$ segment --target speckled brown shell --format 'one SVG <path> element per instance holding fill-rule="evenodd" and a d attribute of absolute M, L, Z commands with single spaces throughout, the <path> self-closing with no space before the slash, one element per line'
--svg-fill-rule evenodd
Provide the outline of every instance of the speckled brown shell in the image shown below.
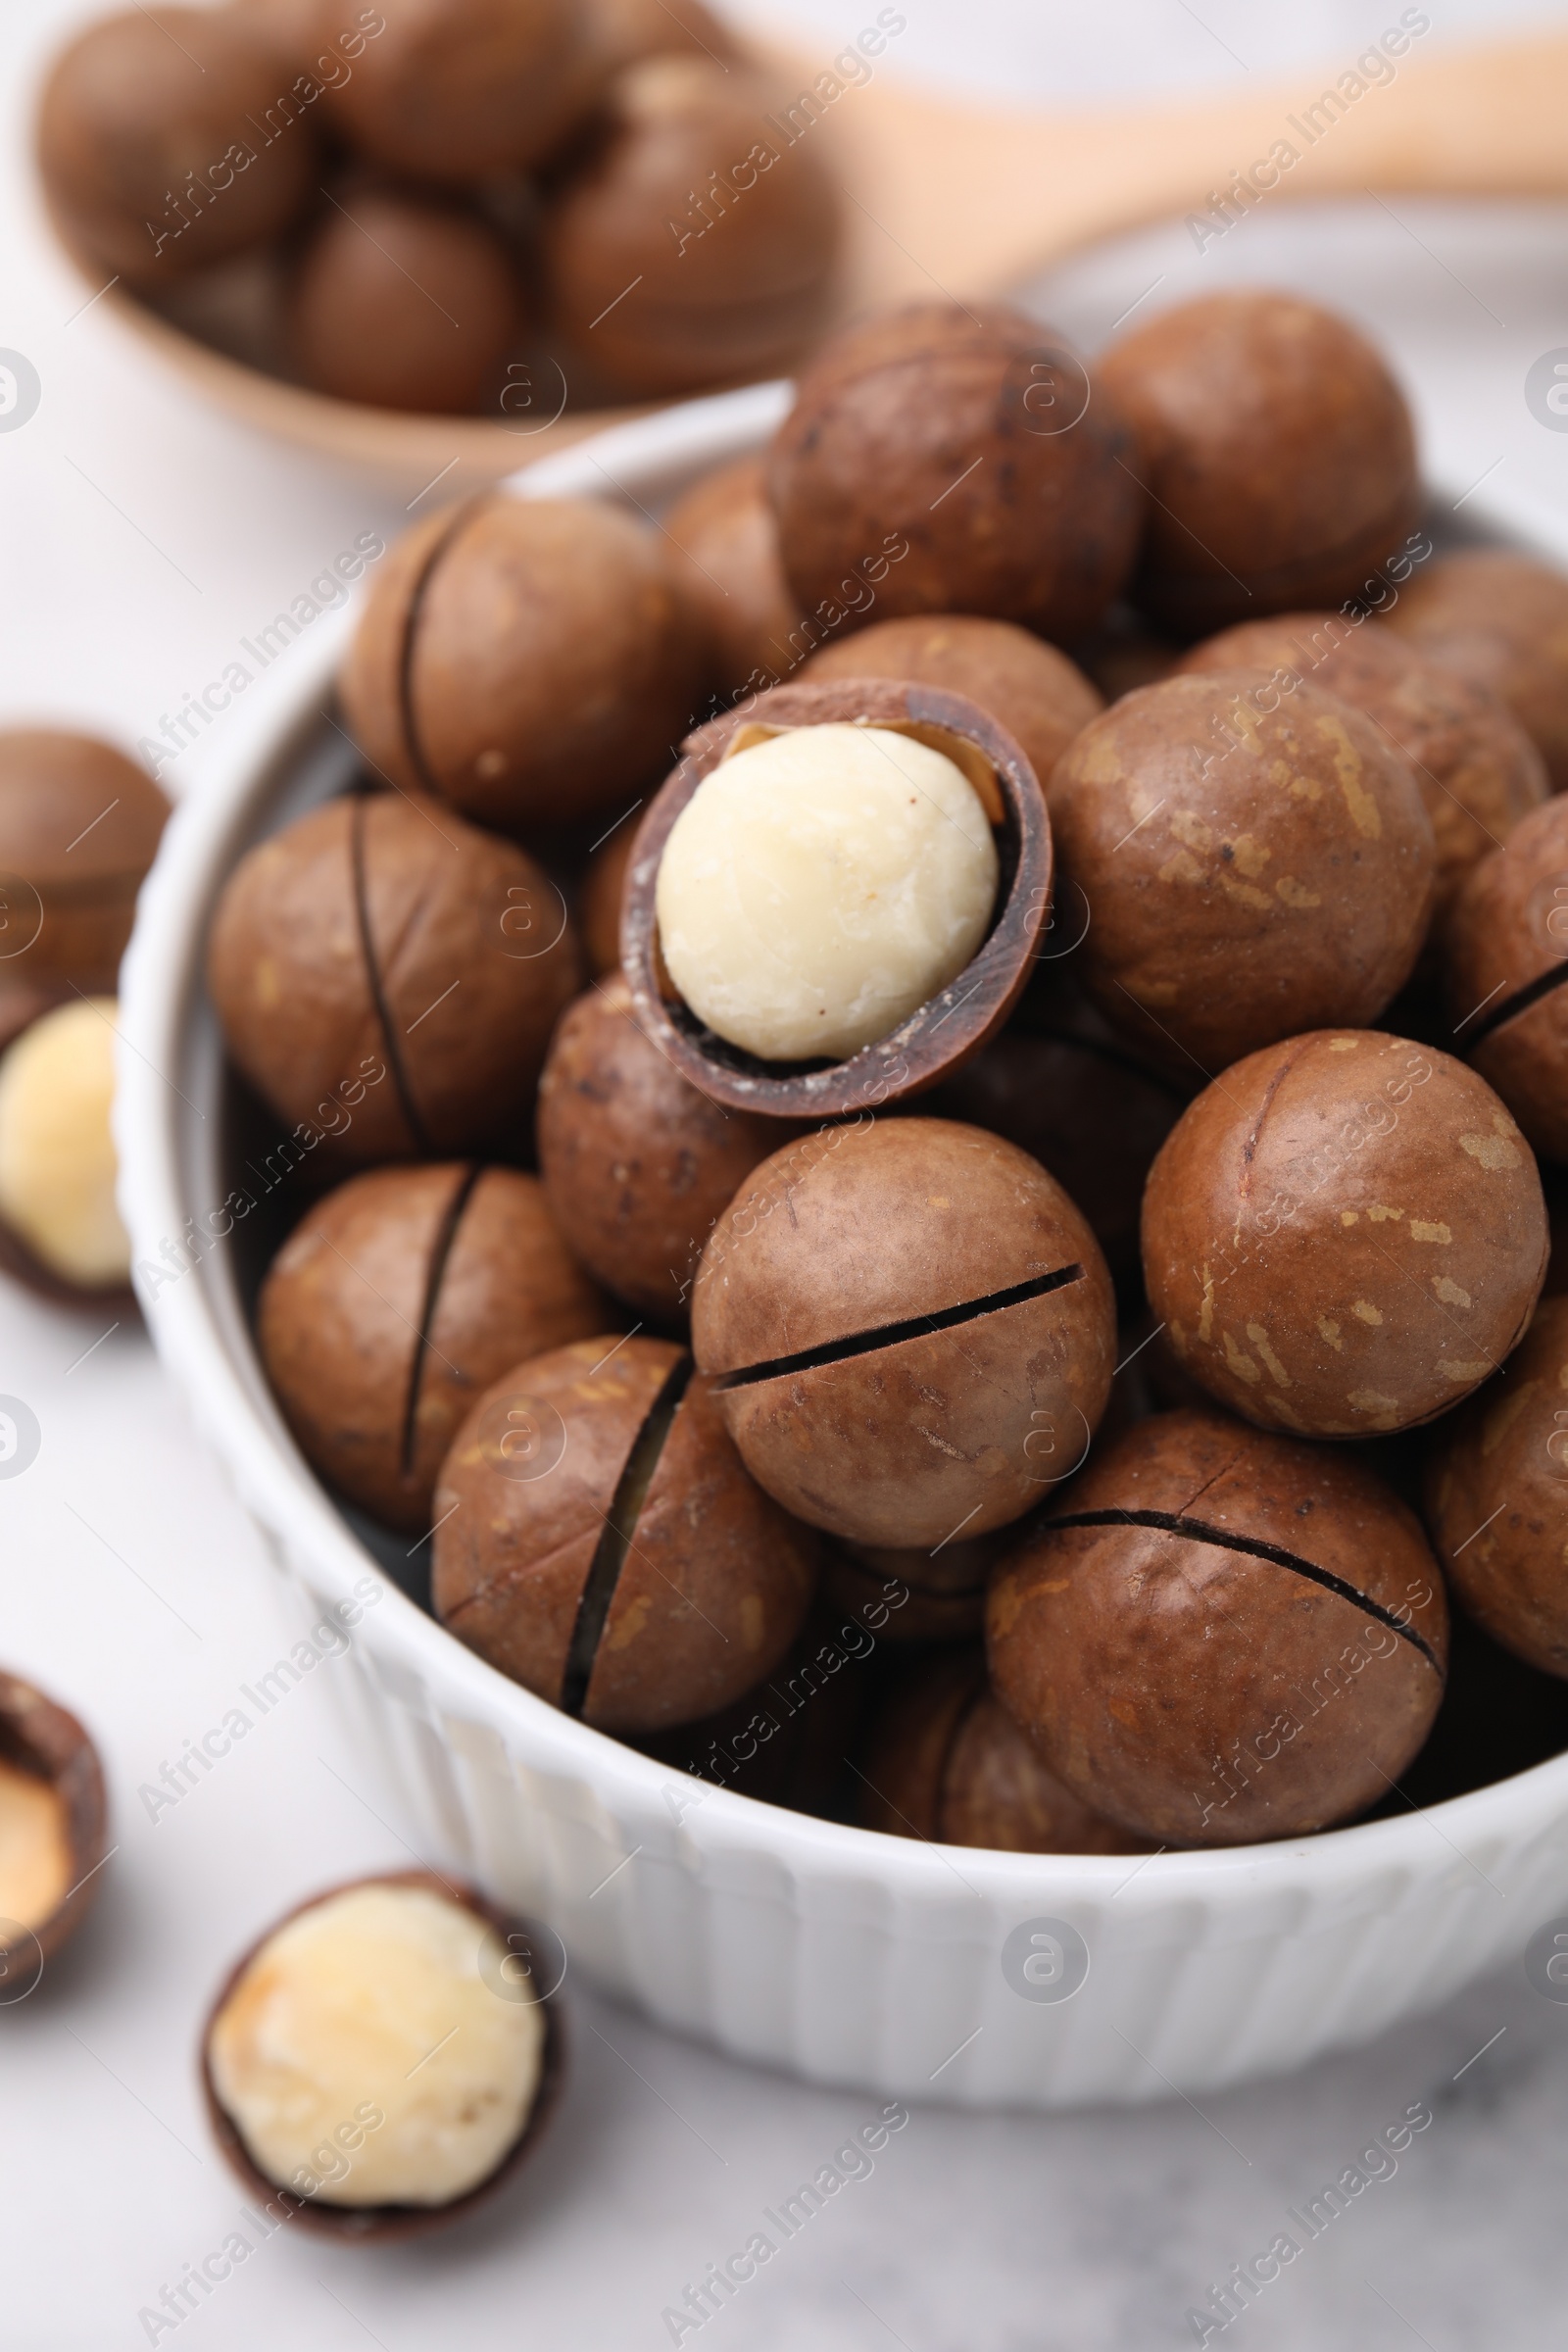
<path fill-rule="evenodd" d="M 55 62 L 39 102 L 37 148 L 40 171 L 56 217 L 69 241 L 129 284 L 156 287 L 265 242 L 286 228 L 315 183 L 318 169 L 316 132 L 303 106 L 281 135 L 273 128 L 287 87 L 268 43 L 232 9 L 167 7 L 158 16 L 134 7 L 88 24 Z M 191 172 L 205 193 L 190 193 Z"/>
<path fill-rule="evenodd" d="M 273 1260 L 258 1302 L 258 1340 L 268 1375 L 297 1441 L 322 1478 L 378 1521 L 410 1534 L 427 1530 L 436 1474 L 461 1422 L 476 1400 L 522 1354 L 539 1353 L 606 1328 L 608 1304 L 565 1247 L 537 1179 L 513 1170 L 452 1164 L 373 1170 L 348 1181 L 312 1208 Z"/>
<path fill-rule="evenodd" d="M 724 1108 L 697 1091 L 647 1039 L 632 1017 L 630 991 L 618 973 L 569 1006 L 557 1031 L 539 1087 L 537 1128 L 540 1166 L 556 1221 L 582 1262 L 614 1294 L 670 1325 L 684 1327 L 692 1280 L 705 1242 L 744 1179 L 789 1133 L 781 1122 Z"/>
<path fill-rule="evenodd" d="M 342 798 L 308 813 L 249 852 L 230 875 L 216 909 L 208 949 L 208 981 L 231 1055 L 280 1119 L 332 1130 L 339 1158 L 359 1162 L 466 1151 L 525 1124 L 555 1020 L 581 983 L 581 957 L 561 892 L 523 852 L 433 804 L 395 793 Z M 332 1104 L 353 1097 L 349 1126 Z"/>
<path fill-rule="evenodd" d="M 620 815 L 662 771 L 702 704 L 709 655 L 657 537 L 641 524 L 602 502 L 514 499 L 498 495 L 438 513 L 396 543 L 375 577 L 339 683 L 346 716 L 369 762 L 403 789 L 434 791 L 474 819 L 507 830 L 564 826 L 595 814 Z"/>
<path fill-rule="evenodd" d="M 1099 377 L 1132 427 L 1137 472 L 1151 494 L 1136 599 L 1161 621 L 1194 635 L 1270 612 L 1340 604 L 1362 589 L 1371 570 L 1399 548 L 1420 514 L 1420 494 L 1413 427 L 1402 394 L 1378 352 L 1343 318 L 1294 295 L 1251 289 L 1199 298 L 1133 327 L 1101 356 Z"/>
<path fill-rule="evenodd" d="M 1492 1374 L 1520 1340 L 1546 1267 L 1547 1223 L 1540 1180 L 1530 1150 L 1498 1098 L 1475 1073 L 1439 1052 L 1380 1033 L 1317 1031 L 1248 1057 L 1196 1100 L 1164 1145 L 1150 1177 L 1143 1218 L 1143 1259 L 1151 1303 L 1182 1367 L 1222 1402 L 1255 1422 L 1316 1437 L 1354 1437 L 1408 1427 L 1449 1409 Z"/>
<path fill-rule="evenodd" d="M 1094 1813 L 1049 1770 L 989 1690 L 982 1656 L 960 1653 L 915 1669 L 882 1710 L 861 1756 L 860 1823 L 865 1828 L 935 1842 L 1021 1852 L 1131 1853 L 1146 1850 L 1146 1842 Z"/>
<path fill-rule="evenodd" d="M 75 988 L 87 994 L 114 994 L 119 964 L 131 929 L 137 892 L 156 852 L 170 805 L 143 769 L 105 742 L 63 730 L 25 729 L 0 733 L 0 987 L 44 987 L 63 1002 Z"/>
<path fill-rule="evenodd" d="M 1544 1298 L 1524 1339 L 1501 1371 L 1443 1429 L 1434 1433 L 1428 1461 L 1424 1504 L 1428 1526 L 1458 1603 L 1496 1642 L 1544 1672 L 1568 1679 L 1568 1298 Z"/>
<path fill-rule="evenodd" d="M 786 371 L 826 319 L 839 242 L 841 205 L 833 177 L 811 140 L 792 140 L 768 118 L 778 94 L 768 80 L 746 67 L 698 54 L 655 56 L 615 76 L 585 150 L 546 206 L 539 238 L 552 317 L 598 382 L 633 397 L 677 394 L 727 380 Z"/>
<path fill-rule="evenodd" d="M 514 1680 L 606 1732 L 647 1732 L 706 1716 L 731 1702 L 772 1669 L 800 1629 L 811 1596 L 817 1568 L 815 1540 L 777 1509 L 751 1480 L 728 1438 L 709 1382 L 696 1379 L 680 1396 L 640 1494 L 634 1454 L 681 1355 L 677 1348 L 652 1339 L 607 1337 L 554 1351 L 521 1365 L 482 1398 L 460 1432 L 443 1468 L 435 1499 L 433 1595 L 436 1612 L 451 1632 Z M 605 1601 L 606 1536 L 624 1548 L 589 1662 L 579 1621 L 586 1588 Z M 575 1697 L 567 1680 L 574 1663 L 589 1669 L 583 1692 Z"/>
<path fill-rule="evenodd" d="M 1432 826 L 1411 762 L 1364 714 L 1306 684 L 1286 695 L 1264 672 L 1240 670 L 1172 679 L 1129 694 L 1082 730 L 1048 784 L 1063 906 L 1079 892 L 1092 916 L 1078 958 L 1083 982 L 1110 1022 L 1192 1082 L 1281 1037 L 1333 1020 L 1358 1025 L 1374 1019 L 1410 974 L 1424 940 L 1434 900 L 1435 852 Z"/>
<path fill-rule="evenodd" d="M 501 2190 L 535 2148 L 553 2115 L 563 2085 L 566 2055 L 563 2006 L 554 1996 L 543 1999 L 544 2032 L 539 2081 L 521 2132 L 491 2175 L 462 2196 L 442 2206 L 384 2205 L 369 2207 L 331 2205 L 301 2196 L 268 2179 L 256 2165 L 234 2122 L 219 2100 L 211 2066 L 211 2038 L 218 2020 L 260 1948 L 294 1919 L 332 1897 L 363 1886 L 383 1886 L 426 1891 L 461 1903 L 500 1936 L 509 1951 L 529 1949 L 539 1936 L 526 1920 L 498 1908 L 471 1886 L 454 1884 L 422 1869 L 347 1882 L 315 1894 L 272 1923 L 232 1967 L 208 2014 L 200 2044 L 201 2086 L 208 2122 L 220 2151 L 253 2205 L 318 2237 L 349 2245 L 395 2242 L 423 2236 L 464 2219 Z"/>
<path fill-rule="evenodd" d="M 1549 795 L 1544 761 L 1524 729 L 1495 695 L 1433 664 L 1374 618 L 1357 621 L 1339 613 L 1304 612 L 1242 623 L 1189 651 L 1181 670 L 1200 674 L 1246 666 L 1315 685 L 1361 710 L 1413 761 L 1438 847 L 1438 910 L 1446 906 L 1466 873 Z"/>
<path fill-rule="evenodd" d="M 705 1251 L 693 1297 L 693 1343 L 699 1366 L 716 1378 L 724 1419 L 753 1476 L 794 1514 L 839 1538 L 884 1549 L 977 1536 L 1018 1517 L 1078 1463 L 1105 1405 L 1115 1352 L 1110 1278 L 1088 1224 L 1044 1168 L 1002 1139 L 951 1122 L 903 1117 L 824 1130 L 764 1161 L 743 1188 Z"/>
<path fill-rule="evenodd" d="M 1426 564 L 1406 582 L 1389 615 L 1390 623 L 1439 668 L 1498 695 L 1541 749 L 1555 792 L 1568 788 L 1568 575 L 1518 553 L 1487 549 L 1462 552 Z"/>
<path fill-rule="evenodd" d="M 9 1958 L 9 1998 L 22 1998 L 15 1979 L 28 1976 L 65 1945 L 90 1910 L 102 1886 L 108 1836 L 108 1804 L 104 1775 L 96 1747 L 81 1721 L 28 1682 L 0 1669 L 0 1757 L 54 1787 L 62 1802 L 73 1867 L 71 1886 L 55 1913 L 9 1947 L 0 1941 L 0 1959 Z"/>
<path fill-rule="evenodd" d="M 1095 627 L 1131 569 L 1142 514 L 1142 498 L 1127 464 L 1133 448 L 1114 404 L 1053 329 L 1003 304 L 966 307 L 941 302 L 915 306 L 848 329 L 815 358 L 800 377 L 796 406 L 774 439 L 768 473 L 786 574 L 808 615 L 850 629 L 893 614 L 964 612 L 1018 621 L 1067 642 Z"/>
<path fill-rule="evenodd" d="M 1473 868 L 1443 931 L 1448 1008 L 1457 1044 L 1503 1100 L 1535 1149 L 1556 1160 L 1568 1159 L 1568 801 L 1557 797 L 1526 818 L 1502 847 Z"/>
<path fill-rule="evenodd" d="M 1321 1830 L 1386 1797 L 1426 1739 L 1443 1693 L 1448 1622 L 1441 1576 L 1413 1514 L 1365 1468 L 1342 1451 L 1261 1434 L 1212 1412 L 1179 1412 L 1144 1421 L 1089 1468 L 996 1576 L 988 1602 L 988 1654 L 997 1693 L 1047 1763 L 1089 1805 L 1160 1843 L 1237 1844 Z"/>
<path fill-rule="evenodd" d="M 818 1119 L 858 1113 L 921 1092 L 963 1064 L 1000 1026 L 1024 989 L 1051 913 L 1053 863 L 1051 828 L 1038 781 L 1017 744 L 979 706 L 937 689 L 875 678 L 779 687 L 699 729 L 640 824 L 624 883 L 620 957 L 632 994 L 632 1014 L 649 1038 L 699 1090 L 728 1107 L 784 1119 Z M 674 824 L 702 782 L 723 760 L 737 735 L 753 727 L 784 729 L 840 721 L 862 722 L 907 731 L 966 761 L 981 775 L 1000 857 L 997 901 L 986 940 L 960 973 L 894 1030 L 841 1061 L 774 1062 L 751 1055 L 711 1034 L 685 1005 L 668 977 L 658 945 L 657 889 L 660 860 Z"/>
<path fill-rule="evenodd" d="M 913 615 L 880 621 L 817 652 L 800 672 L 804 683 L 846 678 L 886 677 L 958 693 L 989 712 L 1019 745 L 1043 787 L 1073 737 L 1105 707 L 1103 697 L 1064 654 L 1014 623 L 960 614 Z"/>
<path fill-rule="evenodd" d="M 766 495 L 764 460 L 754 457 L 737 461 L 701 479 L 664 514 L 662 527 L 677 552 L 686 589 L 701 614 L 714 652 L 714 675 L 720 692 L 727 701 L 776 684 L 794 672 L 816 638 L 804 630 L 799 603 L 785 580 L 779 554 L 776 523 Z"/>

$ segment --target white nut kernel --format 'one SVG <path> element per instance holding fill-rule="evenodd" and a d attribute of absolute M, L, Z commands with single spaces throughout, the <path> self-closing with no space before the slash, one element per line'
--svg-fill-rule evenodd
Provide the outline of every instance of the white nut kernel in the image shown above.
<path fill-rule="evenodd" d="M 66 1805 L 58 1789 L 50 1783 L 0 1758 L 0 1921 L 10 1921 L 34 1931 L 56 1913 L 72 1884 L 72 1857 Z"/>
<path fill-rule="evenodd" d="M 115 1203 L 117 1164 L 110 1123 L 114 1079 L 115 1000 L 81 1000 L 43 1014 L 13 1043 L 0 1061 L 0 1215 L 49 1272 L 85 1290 L 112 1286 L 129 1279 L 130 1247 Z"/>

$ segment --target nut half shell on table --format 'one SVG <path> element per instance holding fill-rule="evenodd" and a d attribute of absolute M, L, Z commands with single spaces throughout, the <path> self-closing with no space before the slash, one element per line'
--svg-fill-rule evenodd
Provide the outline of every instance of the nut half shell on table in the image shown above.
<path fill-rule="evenodd" d="M 78 1719 L 25 1681 L 0 1669 L 0 2007 L 34 1990 L 45 1963 L 76 1930 L 98 1894 L 106 1853 L 108 1813 L 104 1778 L 94 1743 Z"/>
<path fill-rule="evenodd" d="M 635 1018 L 686 1078 L 713 1100 L 734 1108 L 791 1118 L 834 1118 L 918 1093 L 960 1065 L 1000 1027 L 1022 992 L 1050 915 L 1053 866 L 1050 825 L 1039 781 L 1015 741 L 976 704 L 944 691 L 887 680 L 837 680 L 782 687 L 698 730 L 642 822 L 626 874 L 620 948 Z M 976 950 L 960 969 L 882 1035 L 839 1057 L 766 1058 L 721 1037 L 691 1008 L 672 979 L 664 952 L 658 905 L 662 864 L 678 823 L 704 785 L 730 760 L 794 731 L 836 726 L 898 734 L 944 756 L 971 787 L 994 842 L 997 879 L 989 920 Z"/>
<path fill-rule="evenodd" d="M 421 1870 L 353 1883 L 312 1897 L 267 1931 L 226 1978 L 203 2030 L 199 2064 L 208 2115 L 220 2151 L 262 2211 L 344 2244 L 419 2236 L 465 2218 L 512 2178 L 536 2145 L 559 2096 L 565 2059 L 562 2013 L 539 1953 L 557 1940 L 475 1892 Z"/>

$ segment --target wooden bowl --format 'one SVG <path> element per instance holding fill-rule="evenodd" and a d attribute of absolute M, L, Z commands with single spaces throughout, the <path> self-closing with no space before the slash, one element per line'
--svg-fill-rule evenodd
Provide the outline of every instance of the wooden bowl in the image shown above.
<path fill-rule="evenodd" d="M 866 1110 L 920 1093 L 960 1067 L 1002 1025 L 1022 993 L 1050 916 L 1053 869 L 1051 829 L 1042 787 L 1017 743 L 986 712 L 964 696 L 885 678 L 784 685 L 710 722 L 686 741 L 681 761 L 658 794 L 641 823 L 626 870 L 620 947 L 635 1021 L 698 1090 L 722 1104 L 782 1119 L 821 1120 Z M 1000 869 L 997 899 L 988 935 L 964 970 L 892 1031 L 843 1060 L 792 1063 L 764 1061 L 713 1035 L 684 1004 L 662 963 L 655 905 L 659 866 L 670 830 L 704 779 L 731 753 L 768 730 L 858 720 L 909 733 L 954 757 L 975 786 L 997 835 Z"/>

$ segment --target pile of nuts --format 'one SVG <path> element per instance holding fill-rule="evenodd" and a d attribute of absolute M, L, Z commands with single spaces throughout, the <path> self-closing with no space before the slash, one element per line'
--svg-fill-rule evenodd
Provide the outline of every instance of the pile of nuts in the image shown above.
<path fill-rule="evenodd" d="M 1544 1291 L 1568 1121 L 1568 580 L 1518 555 L 1433 550 L 1403 395 L 1349 324 L 1289 295 L 1250 292 L 1186 305 L 1123 335 L 1094 370 L 1022 314 L 924 304 L 845 333 L 813 362 L 769 451 L 697 484 L 653 530 L 601 504 L 483 496 L 419 523 L 375 577 L 340 685 L 363 780 L 247 851 L 215 909 L 207 968 L 250 1130 L 293 1139 L 291 1229 L 259 1282 L 257 1346 L 299 1448 L 334 1492 L 429 1564 L 429 1606 L 457 1638 L 546 1703 L 725 1786 L 894 1833 L 1022 1850 L 1124 1853 L 1299 1837 L 1396 1803 L 1412 1768 L 1450 1793 L 1494 1769 L 1463 1693 L 1486 1678 L 1525 1714 L 1568 1668 L 1568 1316 Z"/>
<path fill-rule="evenodd" d="M 751 63 L 700 0 L 227 0 L 220 7 L 132 8 L 87 24 L 57 61 L 42 96 L 37 130 L 39 169 L 59 230 L 85 266 L 237 351 L 340 399 L 414 413 L 488 412 L 525 431 L 571 405 L 667 395 L 780 373 L 819 335 L 832 299 L 841 217 L 836 187 L 808 132 L 844 80 L 826 71 L 799 97 Z M 858 80 L 902 19 L 887 9 L 847 56 Z"/>

